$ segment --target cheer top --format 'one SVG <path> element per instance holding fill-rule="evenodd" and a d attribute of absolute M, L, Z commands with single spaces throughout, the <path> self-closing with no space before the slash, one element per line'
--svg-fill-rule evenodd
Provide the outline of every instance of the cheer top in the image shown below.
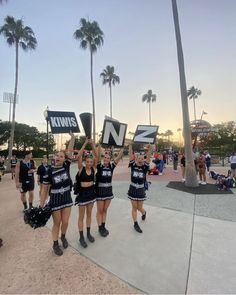
<path fill-rule="evenodd" d="M 105 166 L 102 164 L 101 163 L 97 165 L 96 182 L 97 186 L 100 187 L 104 187 L 111 186 L 112 180 L 113 172 L 116 166 L 115 162 L 111 163 L 107 166 Z"/>
<path fill-rule="evenodd" d="M 95 172 L 93 166 L 91 169 L 91 173 L 89 176 L 86 172 L 86 169 L 87 168 L 83 167 L 81 172 L 79 175 L 79 171 L 76 176 L 76 181 L 77 183 L 84 182 L 94 182 L 95 178 Z"/>
<path fill-rule="evenodd" d="M 50 167 L 49 165 L 42 164 L 38 167 L 37 171 L 37 175 L 39 175 L 39 182 L 42 184 L 49 184 L 48 172 Z"/>
<path fill-rule="evenodd" d="M 71 191 L 72 185 L 72 181 L 69 173 L 65 167 L 66 166 L 62 166 L 60 167 L 50 167 L 48 171 L 48 183 L 52 185 L 51 186 L 50 195 L 55 194 L 59 194 L 57 193 L 63 194 L 66 192 L 67 192 Z"/>
<path fill-rule="evenodd" d="M 29 170 L 34 169 L 35 169 L 35 162 L 33 160 L 27 161 L 21 160 L 20 163 L 19 180 L 20 183 L 29 183 L 30 181 L 34 181 L 34 173 L 30 173 Z"/>
<path fill-rule="evenodd" d="M 11 159 L 10 164 L 11 162 L 11 168 L 15 168 L 17 163 L 17 159 Z"/>
<path fill-rule="evenodd" d="M 131 185 L 137 187 L 135 188 L 139 188 L 144 187 L 144 184 L 146 180 L 146 175 L 150 167 L 148 163 L 146 162 L 145 161 L 143 166 L 138 166 L 135 162 L 134 160 L 133 160 L 129 162 L 129 166 L 131 169 Z"/>

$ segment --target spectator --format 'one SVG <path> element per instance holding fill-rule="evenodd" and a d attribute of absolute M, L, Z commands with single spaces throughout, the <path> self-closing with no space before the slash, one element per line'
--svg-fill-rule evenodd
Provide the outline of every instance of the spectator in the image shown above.
<path fill-rule="evenodd" d="M 232 174 L 231 172 L 231 178 L 235 178 L 236 176 L 236 151 L 234 151 L 230 158 L 231 170 Z"/>
<path fill-rule="evenodd" d="M 200 181 L 199 179 L 199 184 L 206 185 L 206 164 L 205 157 L 203 153 L 204 152 L 201 152 L 199 157 L 197 159 L 197 168 L 199 173 Z"/>
<path fill-rule="evenodd" d="M 183 153 L 181 157 L 180 164 L 181 162 L 182 177 L 182 182 L 185 182 L 185 169 L 186 161 L 184 153 Z"/>
<path fill-rule="evenodd" d="M 210 171 L 211 161 L 211 156 L 208 151 L 206 151 L 205 160 L 208 173 Z"/>
<path fill-rule="evenodd" d="M 178 170 L 177 171 L 178 167 L 178 152 L 174 151 L 172 155 L 173 162 L 173 166 L 174 172 L 176 172 L 177 174 Z"/>

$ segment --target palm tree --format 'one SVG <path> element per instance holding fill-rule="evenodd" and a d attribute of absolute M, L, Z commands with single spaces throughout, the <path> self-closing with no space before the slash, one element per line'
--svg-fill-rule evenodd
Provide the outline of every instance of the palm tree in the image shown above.
<path fill-rule="evenodd" d="M 170 146 L 170 136 L 173 136 L 173 134 L 172 130 L 167 130 L 165 133 L 165 135 L 168 139 L 168 143 Z"/>
<path fill-rule="evenodd" d="M 189 99 L 193 99 L 194 111 L 194 119 L 196 122 L 196 108 L 195 101 L 198 97 L 199 96 L 200 96 L 202 92 L 197 87 L 196 89 L 193 85 L 187 92 L 187 97 L 188 95 Z"/>
<path fill-rule="evenodd" d="M 15 122 L 15 111 L 17 94 L 18 82 L 18 70 L 19 52 L 19 48 L 23 48 L 23 51 L 34 50 L 36 49 L 37 43 L 33 30 L 29 26 L 25 26 L 22 19 L 15 20 L 13 16 L 6 16 L 4 25 L 0 27 L 0 33 L 5 37 L 7 42 L 9 46 L 15 46 L 15 83 L 13 101 L 13 108 L 11 128 L 11 132 L 9 146 L 9 151 L 8 158 L 12 157 L 12 152 L 14 140 Z"/>
<path fill-rule="evenodd" d="M 90 22 L 91 21 L 84 19 L 86 18 L 81 18 L 80 23 L 80 27 L 74 33 L 74 38 L 79 41 L 80 41 L 80 47 L 84 50 L 89 49 L 90 53 L 90 76 L 91 82 L 92 102 L 93 124 L 93 140 L 95 141 L 96 132 L 95 115 L 95 101 L 94 95 L 93 74 L 93 57 L 94 53 L 96 53 L 98 48 L 102 46 L 104 41 L 103 36 L 104 36 L 103 32 L 100 28 L 98 23 L 96 21 Z"/>
<path fill-rule="evenodd" d="M 182 104 L 183 124 L 183 133 L 185 149 L 186 165 L 186 178 L 185 185 L 189 187 L 197 187 L 198 185 L 197 177 L 193 157 L 192 144 L 190 124 L 189 115 L 188 103 L 187 90 L 185 74 L 184 59 L 182 45 L 179 23 L 178 10 L 176 0 L 172 0 L 172 5 L 173 15 L 175 30 L 176 39 L 177 51 L 179 70 L 180 83 L 181 95 Z"/>
<path fill-rule="evenodd" d="M 156 94 L 154 94 L 153 95 L 152 90 L 148 90 L 148 92 L 142 96 L 142 102 L 146 102 L 149 103 L 149 123 L 151 126 L 151 103 L 156 102 L 156 98 L 157 98 Z"/>
<path fill-rule="evenodd" d="M 178 128 L 177 131 L 179 134 L 179 147 L 181 147 L 181 133 L 182 129 L 180 128 Z"/>
<path fill-rule="evenodd" d="M 110 116 L 112 119 L 112 84 L 114 87 L 116 83 L 118 84 L 120 83 L 120 79 L 119 76 L 114 73 L 114 67 L 108 65 L 99 76 L 102 77 L 103 86 L 104 85 L 108 83 L 108 84 L 110 91 Z"/>

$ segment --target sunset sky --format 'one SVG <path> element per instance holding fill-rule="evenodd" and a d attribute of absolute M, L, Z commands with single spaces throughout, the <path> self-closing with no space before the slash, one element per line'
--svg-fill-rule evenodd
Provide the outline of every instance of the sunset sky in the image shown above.
<path fill-rule="evenodd" d="M 150 89 L 157 94 L 157 100 L 152 109 L 153 123 L 159 125 L 161 133 L 170 128 L 175 134 L 178 127 L 182 128 L 182 119 L 176 46 L 171 5 L 171 0 L 49 0 L 8 0 L 7 4 L 0 6 L 0 26 L 4 23 L 5 16 L 10 15 L 21 19 L 34 30 L 38 43 L 37 51 L 27 53 L 20 51 L 19 84 L 19 104 L 17 108 L 16 121 L 36 126 L 41 130 L 45 130 L 43 112 L 48 104 L 50 110 L 75 111 L 78 117 L 81 112 L 91 111 L 91 97 L 89 67 L 89 53 L 80 49 L 77 41 L 72 37 L 79 24 L 80 18 L 85 17 L 97 21 L 104 33 L 104 46 L 94 55 L 94 74 L 98 132 L 102 128 L 104 115 L 109 113 L 109 91 L 107 86 L 103 86 L 99 75 L 107 65 L 115 65 L 116 72 L 120 77 L 121 83 L 114 88 L 114 118 L 128 124 L 128 131 L 133 131 L 137 124 L 148 124 L 148 105 L 141 102 L 142 95 Z M 197 102 L 197 113 L 199 118 L 203 109 L 209 114 L 204 117 L 212 124 L 236 119 L 236 100 L 234 88 L 236 84 L 236 0 L 178 0 L 178 5 L 185 61 L 186 75 L 188 87 L 194 85 L 203 91 Z M 8 47 L 4 38 L 0 35 L 0 93 L 14 91 L 14 49 Z M 0 119 L 8 120 L 8 105 L 3 103 L 1 98 L 0 107 Z M 193 119 L 192 100 L 190 102 L 190 115 Z"/>

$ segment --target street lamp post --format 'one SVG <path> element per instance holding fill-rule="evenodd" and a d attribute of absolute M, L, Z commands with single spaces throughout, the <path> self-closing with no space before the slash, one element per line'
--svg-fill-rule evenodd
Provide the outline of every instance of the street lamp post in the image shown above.
<path fill-rule="evenodd" d="M 49 122 L 48 117 L 48 109 L 49 111 L 48 105 L 45 111 L 44 112 L 44 116 L 46 121 L 47 131 L 47 135 L 46 146 L 46 150 L 47 160 L 49 157 L 49 135 L 48 124 L 49 126 L 48 122 L 49 124 L 48 120 Z"/>

